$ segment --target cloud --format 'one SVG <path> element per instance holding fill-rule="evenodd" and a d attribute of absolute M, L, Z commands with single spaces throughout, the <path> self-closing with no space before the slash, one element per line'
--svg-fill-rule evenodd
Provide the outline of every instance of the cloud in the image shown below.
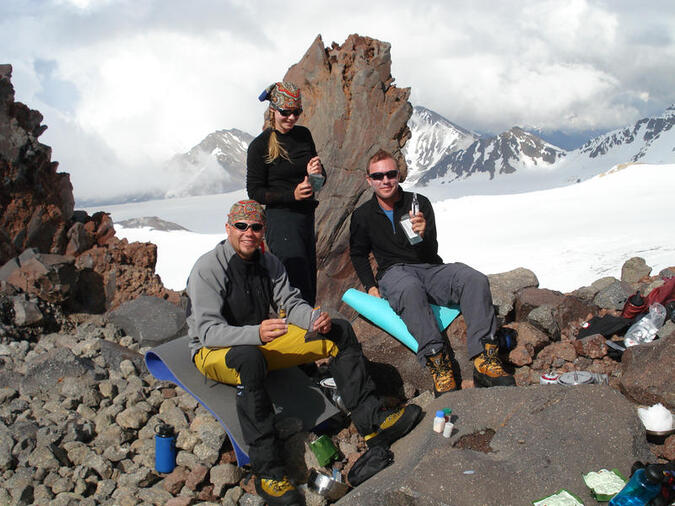
<path fill-rule="evenodd" d="M 260 131 L 264 106 L 255 99 L 261 90 L 299 60 L 318 33 L 326 44 L 343 42 L 351 32 L 391 42 L 392 72 L 398 86 L 412 87 L 411 102 L 429 107 L 466 128 L 497 133 L 516 125 L 571 131 L 618 128 L 675 103 L 675 75 L 671 70 L 675 55 L 675 3 L 662 0 L 639 5 L 630 1 L 573 0 L 566 2 L 547 0 L 452 2 L 431 0 L 421 5 L 401 0 L 364 2 L 347 0 L 328 9 L 323 2 L 296 2 L 289 13 L 273 0 L 192 1 L 172 0 L 53 0 L 49 2 L 6 0 L 0 5 L 0 44 L 13 68 L 17 98 L 42 112 L 49 129 L 42 140 L 53 146 L 53 156 L 72 177 L 77 198 L 91 198 L 104 192 L 121 191 L 134 181 L 151 186 L 161 184 L 163 162 L 177 152 L 186 151 L 215 129 L 238 128 L 254 134 Z"/>

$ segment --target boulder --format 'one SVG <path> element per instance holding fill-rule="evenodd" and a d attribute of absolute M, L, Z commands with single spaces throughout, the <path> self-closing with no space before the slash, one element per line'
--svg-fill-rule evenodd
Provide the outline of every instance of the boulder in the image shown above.
<path fill-rule="evenodd" d="M 493 302 L 496 307 L 497 316 L 503 320 L 507 319 L 514 307 L 517 292 L 524 289 L 532 287 L 535 288 L 539 286 L 538 280 L 535 274 L 529 270 L 521 267 L 508 272 L 488 275 Z"/>
<path fill-rule="evenodd" d="M 517 293 L 515 303 L 515 320 L 520 321 L 525 320 L 533 309 L 543 305 L 556 306 L 562 303 L 565 297 L 562 293 L 547 289 L 542 289 L 533 287 L 529 287 L 521 290 Z"/>
<path fill-rule="evenodd" d="M 107 318 L 123 330 L 127 335 L 131 336 L 142 346 L 157 346 L 182 335 L 186 332 L 186 322 L 185 311 L 173 304 L 157 297 L 147 296 L 141 296 L 133 300 L 125 303 L 116 309 L 108 313 Z"/>
<path fill-rule="evenodd" d="M 628 283 L 614 279 L 611 283 L 608 284 L 597 293 L 593 300 L 593 303 L 601 308 L 616 310 L 621 310 L 625 304 L 626 300 L 635 292 Z"/>
<path fill-rule="evenodd" d="M 91 360 L 81 358 L 76 356 L 68 349 L 59 347 L 39 355 L 26 363 L 26 372 L 20 384 L 20 395 L 36 395 L 40 393 L 58 392 L 60 388 L 60 382 L 66 377 L 80 378 L 82 389 L 92 386 L 94 382 L 94 366 Z"/>
<path fill-rule="evenodd" d="M 627 477 L 634 461 L 653 462 L 655 457 L 650 454 L 643 428 L 633 405 L 618 392 L 604 385 L 584 385 L 576 387 L 566 387 L 555 385 L 536 385 L 521 388 L 501 387 L 463 390 L 446 394 L 427 407 L 425 417 L 413 432 L 393 445 L 394 463 L 349 493 L 336 503 L 342 505 L 419 504 L 487 505 L 510 504 L 525 504 L 554 493 L 562 487 L 579 496 L 585 504 L 595 504 L 581 474 L 607 467 L 609 463 Z M 455 429 L 450 439 L 446 439 L 430 430 L 434 411 L 452 405 Z"/>
<path fill-rule="evenodd" d="M 623 264 L 621 271 L 621 281 L 631 284 L 638 284 L 642 278 L 648 277 L 651 272 L 652 268 L 648 266 L 643 258 L 639 257 L 632 257 Z"/>
<path fill-rule="evenodd" d="M 78 279 L 78 273 L 74 266 L 75 258 L 62 255 L 38 253 L 36 249 L 27 250 L 17 258 L 20 267 L 13 270 L 7 278 L 7 282 L 18 289 L 30 294 L 33 294 L 43 300 L 54 303 L 62 303 L 68 301 L 73 295 Z"/>
<path fill-rule="evenodd" d="M 650 406 L 659 402 L 671 410 L 675 410 L 675 390 L 673 386 L 675 382 L 675 371 L 673 364 L 675 353 L 675 332 L 666 337 L 652 342 L 629 347 L 623 354 L 621 364 L 622 373 L 619 385 L 622 392 L 629 398 L 637 403 Z"/>

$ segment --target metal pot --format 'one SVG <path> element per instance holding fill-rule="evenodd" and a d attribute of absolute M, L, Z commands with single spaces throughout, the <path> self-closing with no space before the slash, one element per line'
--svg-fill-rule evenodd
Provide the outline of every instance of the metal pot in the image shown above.
<path fill-rule="evenodd" d="M 310 471 L 307 484 L 310 489 L 321 495 L 331 501 L 336 501 L 346 494 L 349 491 L 351 487 L 345 483 L 339 482 L 328 476 L 318 472 L 314 468 Z"/>
<path fill-rule="evenodd" d="M 587 371 L 575 371 L 571 372 L 563 373 L 558 380 L 559 384 L 569 386 L 584 384 L 593 384 L 595 381 L 593 374 Z"/>

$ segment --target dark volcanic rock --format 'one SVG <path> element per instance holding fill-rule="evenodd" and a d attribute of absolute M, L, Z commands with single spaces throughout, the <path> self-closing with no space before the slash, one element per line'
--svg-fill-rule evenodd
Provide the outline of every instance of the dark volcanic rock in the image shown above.
<path fill-rule="evenodd" d="M 127 302 L 108 314 L 108 319 L 125 331 L 127 335 L 134 337 L 141 346 L 157 346 L 184 334 L 186 330 L 186 320 L 184 310 L 160 298 L 147 296 L 141 296 L 134 300 Z"/>
<path fill-rule="evenodd" d="M 411 134 L 406 124 L 412 113 L 412 107 L 408 100 L 410 88 L 397 88 L 391 75 L 391 63 L 390 44 L 353 34 L 341 46 L 334 43 L 330 48 L 325 48 L 321 36 L 317 37 L 299 63 L 291 67 L 284 78 L 296 84 L 302 91 L 304 113 L 300 122 L 311 130 L 320 158 L 329 175 L 326 184 L 319 195 L 320 204 L 316 213 L 317 255 L 319 274 L 317 299 L 324 305 L 339 307 L 341 296 L 347 288 L 358 285 L 358 281 L 352 267 L 348 252 L 349 218 L 353 210 L 371 196 L 365 177 L 365 170 L 368 158 L 381 148 L 391 152 L 398 161 L 402 174 L 406 175 L 407 169 L 401 149 Z"/>
<path fill-rule="evenodd" d="M 66 348 L 56 348 L 38 356 L 26 364 L 26 372 L 20 386 L 21 395 L 34 395 L 40 393 L 50 392 L 59 387 L 59 382 L 68 377 L 81 378 L 83 388 L 94 380 L 93 375 L 94 366 L 91 360 L 79 358 Z"/>
<path fill-rule="evenodd" d="M 120 363 L 124 360 L 130 360 L 134 365 L 137 371 L 141 371 L 144 370 L 145 365 L 143 357 L 141 354 L 128 348 L 114 342 L 106 340 L 100 340 L 100 353 L 104 360 L 107 367 L 113 370 L 120 370 Z"/>
<path fill-rule="evenodd" d="M 675 351 L 675 333 L 669 336 L 649 343 L 629 347 L 622 355 L 622 375 L 619 383 L 622 392 L 631 399 L 638 403 L 650 406 L 657 403 L 661 403 L 671 410 L 675 409 L 675 391 L 673 387 L 675 378 L 675 367 L 674 363 Z"/>
<path fill-rule="evenodd" d="M 502 387 L 464 390 L 444 395 L 426 407 L 426 416 L 412 433 L 394 444 L 395 462 L 341 499 L 337 504 L 377 505 L 384 504 L 418 504 L 489 505 L 526 504 L 564 488 L 579 496 L 585 504 L 595 504 L 581 474 L 611 466 L 628 476 L 634 460 L 653 461 L 635 407 L 617 392 L 607 386 L 595 385 L 571 387 L 541 385 L 519 388 Z M 449 440 L 431 430 L 434 411 L 450 406 L 453 410 L 455 431 Z M 473 440 L 477 444 L 462 448 L 458 442 Z"/>
<path fill-rule="evenodd" d="M 531 311 L 535 308 L 544 305 L 549 305 L 556 306 L 564 301 L 564 295 L 558 292 L 547 289 L 528 287 L 517 293 L 515 304 L 515 320 L 520 321 L 525 320 Z"/>

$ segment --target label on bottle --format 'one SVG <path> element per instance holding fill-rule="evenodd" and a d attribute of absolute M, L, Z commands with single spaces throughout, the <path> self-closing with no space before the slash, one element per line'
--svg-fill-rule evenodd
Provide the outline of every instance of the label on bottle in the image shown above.
<path fill-rule="evenodd" d="M 417 244 L 423 240 L 421 236 L 415 232 L 412 227 L 412 222 L 409 215 L 405 215 L 401 217 L 400 223 L 411 245 Z"/>

